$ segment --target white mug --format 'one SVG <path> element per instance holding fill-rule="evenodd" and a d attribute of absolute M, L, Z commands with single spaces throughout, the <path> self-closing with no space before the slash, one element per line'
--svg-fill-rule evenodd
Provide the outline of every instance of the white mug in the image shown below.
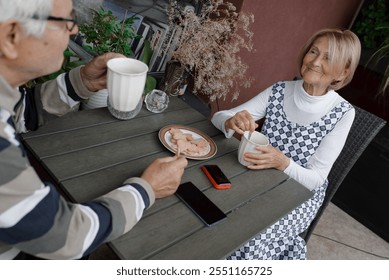
<path fill-rule="evenodd" d="M 129 112 L 133 111 L 139 107 L 139 103 L 142 103 L 142 97 L 144 90 L 148 68 L 146 64 L 138 60 L 130 58 L 113 58 L 107 62 L 107 69 L 108 67 L 107 76 L 108 102 L 108 106 L 111 113 L 116 112 Z"/>
<path fill-rule="evenodd" d="M 258 146 L 265 146 L 269 145 L 269 141 L 267 137 L 263 134 L 257 131 L 255 131 L 250 133 L 249 131 L 245 131 L 243 135 L 242 136 L 238 151 L 238 160 L 242 165 L 247 166 L 252 164 L 244 160 L 244 154 L 249 152 L 252 153 L 262 153 L 254 148 Z"/>

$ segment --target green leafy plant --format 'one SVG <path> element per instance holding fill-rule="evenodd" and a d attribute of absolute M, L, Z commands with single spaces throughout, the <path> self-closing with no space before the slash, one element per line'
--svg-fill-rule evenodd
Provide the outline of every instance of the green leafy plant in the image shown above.
<path fill-rule="evenodd" d="M 362 8 L 360 15 L 357 19 L 354 29 L 355 33 L 360 37 L 362 45 L 375 51 L 370 58 L 368 63 L 371 63 L 377 65 L 380 61 L 389 57 L 389 9 L 387 0 L 376 0 Z M 389 85 L 389 64 L 385 70 L 381 86 L 379 89 L 379 93 L 385 93 Z"/>
<path fill-rule="evenodd" d="M 373 55 L 371 59 L 376 63 L 383 59 L 389 59 L 389 24 L 386 26 L 381 28 L 386 30 L 387 34 L 388 34 L 379 48 Z M 389 87 L 389 65 L 387 65 L 385 70 L 384 75 L 380 89 L 380 93 L 384 94 L 387 90 Z"/>
<path fill-rule="evenodd" d="M 354 29 L 355 33 L 360 37 L 363 46 L 373 49 L 377 49 L 385 40 L 389 35 L 389 29 L 384 27 L 389 27 L 389 13 L 387 5 L 385 0 L 377 0 L 372 3 L 366 6 L 362 9 L 359 17 L 356 22 Z"/>
<path fill-rule="evenodd" d="M 133 53 L 130 42 L 134 39 L 141 38 L 141 35 L 138 35 L 134 27 L 134 22 L 139 19 L 133 16 L 127 18 L 127 11 L 123 20 L 120 20 L 113 14 L 111 10 L 106 10 L 102 7 L 98 10 L 92 10 L 93 15 L 92 20 L 79 26 L 80 33 L 81 33 L 87 44 L 83 45 L 83 48 L 93 55 L 99 55 L 108 52 L 113 52 L 120 53 L 128 57 L 132 55 Z M 145 93 L 147 93 L 155 88 L 156 82 L 155 78 L 148 75 L 146 80 Z M 148 64 L 149 57 L 139 59 L 147 64 Z"/>
<path fill-rule="evenodd" d="M 123 20 L 119 20 L 112 12 L 111 10 L 106 10 L 102 7 L 98 10 L 92 9 L 93 16 L 91 21 L 83 24 L 78 27 L 87 44 L 82 47 L 94 55 L 99 55 L 108 52 L 115 52 L 123 54 L 128 57 L 132 55 L 130 43 L 131 40 L 139 37 L 136 32 L 135 28 L 133 27 L 134 21 L 138 19 L 137 17 L 127 17 Z"/>

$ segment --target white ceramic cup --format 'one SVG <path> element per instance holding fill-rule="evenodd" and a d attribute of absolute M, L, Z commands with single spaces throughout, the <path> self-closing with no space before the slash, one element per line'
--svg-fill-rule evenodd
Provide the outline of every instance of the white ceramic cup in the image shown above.
<path fill-rule="evenodd" d="M 138 60 L 130 58 L 115 58 L 108 61 L 107 64 L 108 69 L 107 74 L 108 104 L 109 109 L 115 109 L 112 111 L 125 112 L 130 112 L 136 109 L 141 101 L 144 90 L 148 68 L 146 64 Z"/>
<path fill-rule="evenodd" d="M 238 160 L 242 165 L 247 166 L 252 164 L 244 160 L 244 154 L 249 152 L 252 153 L 262 153 L 254 148 L 258 146 L 265 146 L 269 145 L 269 141 L 267 137 L 263 134 L 257 131 L 252 132 L 250 137 L 250 132 L 246 130 L 242 136 L 238 151 Z"/>

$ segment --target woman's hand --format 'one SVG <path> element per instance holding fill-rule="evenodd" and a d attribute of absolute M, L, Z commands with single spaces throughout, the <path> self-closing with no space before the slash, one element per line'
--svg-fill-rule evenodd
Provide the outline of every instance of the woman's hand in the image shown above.
<path fill-rule="evenodd" d="M 107 64 L 108 60 L 112 59 L 112 58 L 125 57 L 124 55 L 116 53 L 106 53 L 95 58 L 80 69 L 80 74 L 83 82 L 89 91 L 94 92 L 103 89 L 107 87 Z"/>
<path fill-rule="evenodd" d="M 237 113 L 232 117 L 225 122 L 225 128 L 227 132 L 229 130 L 227 129 L 232 129 L 237 133 L 242 135 L 246 131 L 254 131 L 258 126 L 258 125 L 254 120 L 251 115 L 247 110 L 244 110 Z"/>
<path fill-rule="evenodd" d="M 274 168 L 283 171 L 287 168 L 291 160 L 283 154 L 280 150 L 270 145 L 266 146 L 259 146 L 255 149 L 263 153 L 245 153 L 244 160 L 252 164 L 246 167 L 250 169 L 256 170 L 261 169 L 265 169 Z"/>

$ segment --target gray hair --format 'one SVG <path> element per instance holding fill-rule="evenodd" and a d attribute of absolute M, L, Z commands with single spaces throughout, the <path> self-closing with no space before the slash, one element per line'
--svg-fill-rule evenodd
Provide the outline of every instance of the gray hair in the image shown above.
<path fill-rule="evenodd" d="M 7 20 L 14 19 L 21 23 L 27 35 L 30 35 L 36 37 L 40 37 L 43 35 L 46 25 L 46 20 L 37 20 L 32 18 L 45 18 L 50 15 L 52 7 L 52 0 L 0 0 L 0 23 Z"/>

